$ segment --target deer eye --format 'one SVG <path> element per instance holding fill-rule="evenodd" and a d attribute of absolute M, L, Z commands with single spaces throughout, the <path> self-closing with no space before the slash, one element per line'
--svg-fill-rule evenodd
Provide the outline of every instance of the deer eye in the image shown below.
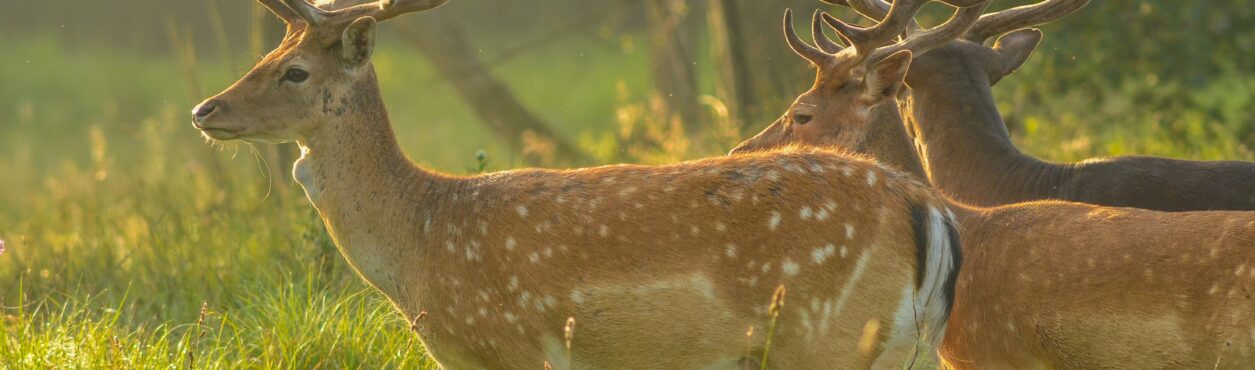
<path fill-rule="evenodd" d="M 295 67 L 288 69 L 284 76 L 284 80 L 289 81 L 295 83 L 299 83 L 303 82 L 308 79 L 309 73 L 306 71 L 299 68 Z"/>
<path fill-rule="evenodd" d="M 802 113 L 794 113 L 793 118 L 794 123 L 799 124 L 797 125 L 802 125 L 806 124 L 811 121 L 813 117 L 811 115 Z"/>

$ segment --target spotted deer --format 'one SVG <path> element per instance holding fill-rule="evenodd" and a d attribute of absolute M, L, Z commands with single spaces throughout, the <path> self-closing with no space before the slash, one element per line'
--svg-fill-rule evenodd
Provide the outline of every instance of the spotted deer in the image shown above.
<path fill-rule="evenodd" d="M 1039 199 L 1060 199 L 1104 205 L 1133 207 L 1167 211 L 1211 210 L 1255 210 L 1255 163 L 1239 161 L 1196 161 L 1144 156 L 1124 156 L 1090 159 L 1073 163 L 1054 163 L 1038 159 L 1020 151 L 1013 145 L 989 87 L 1016 70 L 1031 54 L 1042 37 L 1038 30 L 1024 30 L 1006 34 L 992 48 L 982 44 L 992 37 L 1059 18 L 1084 6 L 1089 0 L 1062 0 L 1009 9 L 1001 14 L 983 17 L 965 36 L 915 58 L 905 80 L 911 91 L 900 107 L 921 154 L 931 182 L 945 193 L 972 204 L 990 206 Z M 887 5 L 880 0 L 849 1 L 859 12 L 881 18 Z"/>
<path fill-rule="evenodd" d="M 1255 212 L 1164 212 L 1057 201 L 1040 201 L 989 208 L 977 207 L 946 199 L 947 208 L 955 212 L 965 259 L 956 288 L 955 305 L 940 352 L 944 366 L 955 369 L 1106 368 L 1244 368 L 1255 362 L 1255 305 L 1251 298 L 1255 285 Z M 814 31 L 817 47 L 805 44 L 794 32 L 786 13 L 786 39 L 791 47 L 819 69 L 813 89 L 801 95 L 781 120 L 733 150 L 738 155 L 784 145 L 828 146 L 864 154 L 923 179 L 927 177 L 901 120 L 896 116 L 895 89 L 881 86 L 902 86 L 911 56 L 894 58 L 902 53 L 924 53 L 936 45 L 951 42 L 945 38 L 922 41 L 922 37 L 965 28 L 959 23 L 948 23 L 928 32 L 915 32 L 903 42 L 866 43 L 868 32 L 898 34 L 910 22 L 897 22 L 899 28 L 886 29 L 884 22 L 866 30 L 838 23 L 838 34 L 855 45 L 846 49 Z M 824 13 L 812 18 L 812 30 L 823 31 Z M 895 0 L 893 7 L 918 8 L 907 0 Z M 1004 36 L 1001 44 L 1030 31 L 1017 31 Z M 989 14 L 979 18 L 999 17 L 1018 12 Z M 952 22 L 975 21 L 960 14 Z M 906 48 L 879 60 L 875 56 Z M 1047 1 L 1037 5 L 1051 7 L 1059 2 Z"/>
<path fill-rule="evenodd" d="M 917 181 L 866 160 L 826 150 L 806 149 L 699 160 L 666 166 L 621 165 L 567 170 L 525 169 L 466 177 L 443 174 L 415 165 L 402 153 L 390 124 L 371 61 L 377 22 L 442 5 L 444 0 L 384 1 L 338 8 L 314 6 L 302 0 L 258 0 L 288 25 L 285 40 L 236 83 L 193 109 L 193 125 L 211 140 L 296 141 L 303 153 L 292 170 L 345 259 L 364 280 L 383 293 L 412 324 L 431 356 L 447 369 L 603 368 L 607 369 L 772 367 L 785 369 L 899 367 L 933 358 L 944 331 L 962 256 L 953 220 L 938 194 Z M 770 310 L 778 287 L 785 287 L 788 303 Z M 771 345 L 766 364 L 759 363 L 769 339 Z"/>

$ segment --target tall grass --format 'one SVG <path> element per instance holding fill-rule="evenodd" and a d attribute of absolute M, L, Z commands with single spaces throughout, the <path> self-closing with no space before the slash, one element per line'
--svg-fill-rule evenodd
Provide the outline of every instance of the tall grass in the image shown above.
<path fill-rule="evenodd" d="M 289 175 L 267 171 L 253 147 L 241 144 L 207 144 L 187 123 L 186 112 L 202 93 L 226 86 L 248 67 L 247 60 L 197 61 L 195 76 L 187 76 L 186 59 L 144 57 L 102 49 L 67 50 L 55 39 L 4 39 L 6 57 L 0 57 L 0 235 L 8 250 L 0 256 L 0 368 L 66 367 L 71 368 L 419 368 L 432 366 L 408 326 L 385 299 L 361 283 L 344 264 L 318 218 L 299 191 L 279 191 L 268 177 Z M 1033 79 L 1061 65 L 1031 60 L 1021 71 L 1001 83 L 995 91 L 1022 148 L 1045 159 L 1072 160 L 1098 155 L 1134 153 L 1187 158 L 1253 160 L 1249 108 L 1255 97 L 1255 79 L 1236 71 L 1190 89 L 1133 75 L 1100 91 L 1038 91 Z M 642 54 L 603 46 L 599 40 L 567 39 L 552 50 L 578 50 L 579 58 L 541 55 L 521 58 L 496 70 L 531 107 L 603 161 L 667 162 L 721 153 L 735 140 L 735 128 L 722 123 L 710 138 L 685 138 L 677 123 L 652 111 Z M 447 85 L 437 82 L 418 54 L 384 37 L 375 61 L 402 145 L 417 161 L 443 170 L 477 172 L 514 167 L 519 162 L 477 125 Z M 169 36 L 178 43 L 187 36 L 174 25 Z M 706 101 L 719 118 L 719 101 Z M 479 149 L 486 149 L 487 159 L 476 159 Z M 179 58 L 196 58 L 185 50 Z"/>

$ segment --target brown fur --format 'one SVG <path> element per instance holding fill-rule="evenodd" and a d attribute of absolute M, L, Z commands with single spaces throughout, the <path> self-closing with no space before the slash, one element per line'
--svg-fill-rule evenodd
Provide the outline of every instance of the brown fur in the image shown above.
<path fill-rule="evenodd" d="M 758 361 L 765 343 L 773 290 L 782 285 L 788 288 L 767 363 L 772 368 L 887 368 L 934 356 L 951 300 L 916 301 L 928 273 L 950 286 L 959 266 L 918 272 L 939 250 L 919 251 L 924 245 L 941 245 L 950 253 L 959 253 L 948 232 L 934 233 L 943 218 L 928 217 L 923 225 L 917 212 L 945 213 L 939 195 L 919 182 L 868 161 L 830 151 L 810 149 L 710 159 L 660 167 L 623 165 L 571 170 L 526 169 L 469 177 L 446 176 L 416 166 L 403 155 L 393 134 L 370 63 L 357 64 L 361 49 L 345 53 L 344 47 L 371 47 L 374 22 L 353 22 L 353 32 L 343 32 L 348 21 L 333 18 L 328 27 L 294 23 L 285 42 L 234 85 L 203 104 L 194 122 L 208 137 L 221 140 L 297 141 L 303 152 L 293 171 L 347 261 L 368 283 L 382 291 L 414 325 L 430 354 L 446 368 L 536 369 L 547 363 L 557 368 L 728 368 Z M 290 68 L 309 70 L 309 79 L 300 83 L 283 80 Z M 576 322 L 570 351 L 565 348 L 564 327 L 570 317 Z M 880 323 L 881 331 L 863 332 L 869 322 Z M 872 346 L 859 350 L 865 333 Z"/>
<path fill-rule="evenodd" d="M 1053 201 L 1041 201 L 984 209 L 958 209 L 966 260 L 957 287 L 955 307 L 941 351 L 944 362 L 954 369 L 1018 369 L 1041 368 L 1092 369 L 1203 368 L 1246 369 L 1255 359 L 1255 318 L 1251 296 L 1255 289 L 1255 213 L 1246 212 L 1187 212 L 1171 213 Z"/>
<path fill-rule="evenodd" d="M 1172 213 L 1054 201 L 1041 201 L 990 208 L 974 208 L 947 200 L 958 217 L 965 258 L 956 289 L 956 303 L 940 353 L 946 365 L 958 369 L 1107 368 L 1241 368 L 1255 361 L 1255 317 L 1250 297 L 1255 288 L 1255 212 L 1190 212 Z M 821 105 L 807 108 L 817 112 L 875 111 L 866 122 L 850 122 L 848 115 L 832 120 L 831 113 L 814 115 L 805 131 L 793 122 L 780 120 L 733 151 L 739 153 L 793 144 L 838 146 L 871 156 L 923 179 L 927 178 L 900 119 L 892 100 L 870 104 L 838 94 L 861 80 L 863 76 L 826 74 L 821 71 L 814 88 L 803 96 Z M 840 144 L 814 132 L 838 131 L 865 140 Z"/>
<path fill-rule="evenodd" d="M 911 98 L 902 111 L 915 134 L 931 180 L 938 188 L 966 202 L 988 206 L 1038 199 L 1061 199 L 1104 205 L 1133 207 L 1169 211 L 1210 210 L 1255 210 L 1255 163 L 1235 161 L 1193 161 L 1143 156 L 1100 158 L 1065 164 L 1045 162 L 1020 152 L 1012 143 L 992 96 L 990 86 L 1015 68 L 1007 69 L 1002 66 L 1020 63 L 1008 60 L 1004 51 L 960 39 L 914 59 L 906 80 L 911 89 Z"/>

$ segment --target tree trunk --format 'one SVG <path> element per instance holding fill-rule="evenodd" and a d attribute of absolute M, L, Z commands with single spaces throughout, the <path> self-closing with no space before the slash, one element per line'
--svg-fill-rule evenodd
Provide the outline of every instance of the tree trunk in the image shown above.
<path fill-rule="evenodd" d="M 710 29 L 711 55 L 716 69 L 715 94 L 728 108 L 729 119 L 738 129 L 744 127 L 750 118 L 747 111 L 756 102 L 745 49 L 740 47 L 744 42 L 743 30 L 740 24 L 741 20 L 737 2 L 733 0 L 709 0 L 708 25 Z"/>
<path fill-rule="evenodd" d="M 806 14 L 820 2 L 810 0 L 710 0 L 721 3 L 728 28 L 730 53 L 741 52 L 744 56 L 742 60 L 732 57 L 726 63 L 732 64 L 726 78 L 722 72 L 719 78 L 738 89 L 740 108 L 745 119 L 742 133 L 757 131 L 783 112 L 791 100 L 807 88 L 814 76 L 807 62 L 794 54 L 786 44 L 782 31 L 782 8 L 791 7 L 795 10 L 806 9 L 798 14 Z M 805 18 L 793 26 L 809 30 L 809 18 Z"/>
<path fill-rule="evenodd" d="M 522 153 L 525 163 L 532 165 L 552 165 L 556 163 L 578 164 L 592 161 L 572 145 L 555 134 L 546 123 L 532 113 L 516 98 L 505 84 L 494 77 L 477 57 L 476 53 L 459 25 L 446 19 L 431 17 L 420 23 L 404 24 L 399 27 L 399 34 L 418 49 L 444 77 L 448 79 L 479 118 L 494 133 L 507 142 L 511 150 Z"/>
<path fill-rule="evenodd" d="M 683 0 L 645 0 L 649 29 L 651 71 L 653 72 L 654 87 L 666 104 L 667 115 L 673 117 L 678 116 L 690 136 L 700 130 L 697 84 L 692 23 L 688 19 L 688 4 Z"/>

